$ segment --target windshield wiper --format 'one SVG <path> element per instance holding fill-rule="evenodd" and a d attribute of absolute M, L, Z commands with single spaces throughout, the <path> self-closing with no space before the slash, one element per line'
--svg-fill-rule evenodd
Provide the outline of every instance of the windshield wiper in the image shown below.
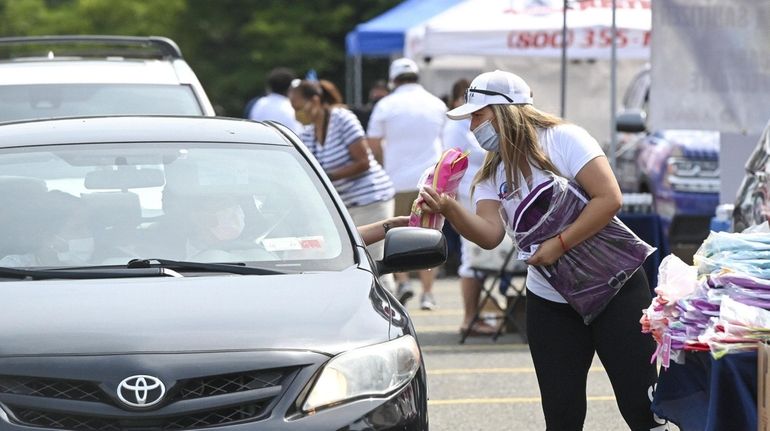
<path fill-rule="evenodd" d="M 47 279 L 92 279 L 115 278 L 152 277 L 166 276 L 175 277 L 181 277 L 181 275 L 170 269 L 161 267 L 149 267 L 139 270 L 123 268 L 112 268 L 108 269 L 104 268 L 91 269 L 83 268 L 67 268 L 45 269 L 41 270 L 4 267 L 0 267 L 0 277 L 5 278 L 12 278 L 38 280 Z"/>
<path fill-rule="evenodd" d="M 156 258 L 148 259 L 133 259 L 128 262 L 125 268 L 134 269 L 146 269 L 150 268 L 157 269 L 161 269 L 166 268 L 176 270 L 199 270 L 215 272 L 223 272 L 244 275 L 272 275 L 285 274 L 285 272 L 260 267 L 248 266 L 241 262 L 231 263 L 214 263 L 202 262 L 180 261 Z M 152 263 L 157 261 L 157 265 Z"/>

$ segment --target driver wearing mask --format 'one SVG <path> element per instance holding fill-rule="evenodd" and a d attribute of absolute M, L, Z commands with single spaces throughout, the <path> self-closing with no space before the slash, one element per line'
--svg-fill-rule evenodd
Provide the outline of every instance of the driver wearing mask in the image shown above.
<path fill-rule="evenodd" d="M 188 238 L 187 247 L 187 256 L 193 256 L 206 250 L 215 249 L 239 238 L 245 227 L 245 214 L 242 208 L 232 197 L 222 196 L 215 196 L 200 200 L 199 205 L 190 211 L 190 220 L 192 224 L 192 235 Z"/>
<path fill-rule="evenodd" d="M 189 216 L 191 232 L 187 240 L 185 250 L 187 259 L 199 261 L 218 262 L 250 260 L 275 260 L 275 256 L 267 252 L 251 238 L 244 237 L 246 215 L 243 208 L 234 196 L 226 195 L 217 195 L 202 198 L 198 200 L 196 206 L 190 210 Z"/>

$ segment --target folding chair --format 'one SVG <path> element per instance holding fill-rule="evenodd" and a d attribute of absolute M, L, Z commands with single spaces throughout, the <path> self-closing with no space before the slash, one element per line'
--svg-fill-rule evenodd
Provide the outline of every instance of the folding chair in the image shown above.
<path fill-rule="evenodd" d="M 498 321 L 497 331 L 491 338 L 496 341 L 508 325 L 514 326 L 524 342 L 527 342 L 525 325 L 517 321 L 515 314 L 520 301 L 525 300 L 525 292 L 526 288 L 525 279 L 527 267 L 526 263 L 513 259 L 518 250 L 506 236 L 506 241 L 493 250 L 485 250 L 478 247 L 472 247 L 471 269 L 482 277 L 482 294 L 477 312 L 466 329 L 461 334 L 460 344 L 464 343 L 471 332 L 475 323 L 482 320 L 481 314 L 487 304 L 491 301 L 502 311 L 502 315 L 493 317 Z M 504 307 L 500 305 L 494 295 L 495 289 L 507 300 Z M 521 279 L 517 284 L 516 277 Z"/>

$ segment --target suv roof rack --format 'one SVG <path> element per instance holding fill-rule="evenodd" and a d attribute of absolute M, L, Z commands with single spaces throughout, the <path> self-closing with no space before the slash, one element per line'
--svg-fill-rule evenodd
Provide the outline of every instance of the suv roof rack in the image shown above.
<path fill-rule="evenodd" d="M 133 36 L 91 35 L 53 35 L 49 36 L 7 37 L 0 38 L 0 52 L 0 59 L 29 58 L 33 57 L 51 58 L 55 56 L 98 57 L 120 56 L 127 58 L 163 58 L 182 59 L 182 54 L 177 44 L 169 38 L 156 36 L 141 37 Z M 25 46 L 16 53 L 6 48 Z M 61 50 L 55 50 L 49 45 L 65 45 Z M 29 47 L 39 47 L 36 51 Z M 39 48 L 43 48 L 43 52 Z"/>

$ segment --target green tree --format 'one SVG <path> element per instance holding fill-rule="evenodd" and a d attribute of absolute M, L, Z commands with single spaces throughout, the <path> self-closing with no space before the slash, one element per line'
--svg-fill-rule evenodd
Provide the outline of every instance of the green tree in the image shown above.
<path fill-rule="evenodd" d="M 316 70 L 320 77 L 331 80 L 343 91 L 345 76 L 345 35 L 359 23 L 369 19 L 397 4 L 399 0 L 375 0 L 348 2 L 333 0 L 284 1 L 280 0 L 189 0 L 187 8 L 178 21 L 175 36 L 219 111 L 227 115 L 240 116 L 246 103 L 250 98 L 264 93 L 265 77 L 270 69 L 279 66 L 289 67 L 302 76 L 310 69 Z"/>
<path fill-rule="evenodd" d="M 186 0 L 143 0 L 121 1 L 96 0 L 0 0 L 0 34 L 7 36 L 74 34 L 154 35 L 162 35 L 175 25 L 177 17 L 186 7 Z"/>

